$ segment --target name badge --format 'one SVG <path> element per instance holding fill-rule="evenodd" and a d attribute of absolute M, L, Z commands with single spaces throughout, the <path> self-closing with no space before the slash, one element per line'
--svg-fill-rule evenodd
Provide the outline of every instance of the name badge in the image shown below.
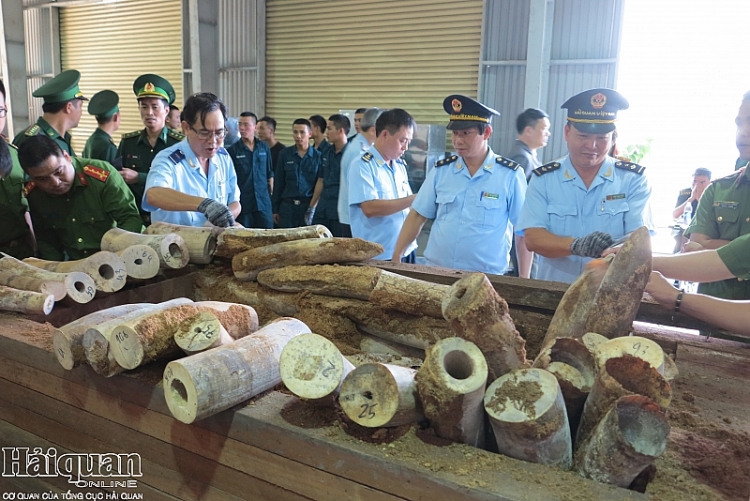
<path fill-rule="evenodd" d="M 499 198 L 499 194 L 492 193 L 484 191 L 480 193 L 480 201 L 484 198 L 486 198 L 492 200 L 498 200 Z"/>
<path fill-rule="evenodd" d="M 237 155 L 236 158 L 246 158 L 246 155 L 242 154 L 244 155 Z"/>
<path fill-rule="evenodd" d="M 607 201 L 610 201 L 624 199 L 626 198 L 626 194 L 622 193 L 619 194 L 607 195 L 606 198 Z"/>
<path fill-rule="evenodd" d="M 713 207 L 737 210 L 739 205 L 737 202 L 729 201 L 714 201 L 713 206 Z"/>

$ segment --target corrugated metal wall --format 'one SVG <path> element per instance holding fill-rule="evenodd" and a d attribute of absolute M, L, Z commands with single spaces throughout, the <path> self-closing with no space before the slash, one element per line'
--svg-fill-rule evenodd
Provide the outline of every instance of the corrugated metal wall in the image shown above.
<path fill-rule="evenodd" d="M 516 136 L 515 129 L 515 118 L 523 109 L 529 22 L 529 3 L 515 0 L 487 0 L 484 21 L 483 57 L 481 76 L 482 101 L 501 112 L 501 116 L 493 118 L 493 135 L 489 142 L 494 151 L 500 154 L 507 152 Z"/>
<path fill-rule="evenodd" d="M 291 124 L 294 119 L 319 113 L 326 116 L 341 110 L 370 106 L 406 108 L 420 123 L 445 124 L 447 117 L 442 108 L 442 99 L 454 92 L 476 97 L 483 0 L 426 0 L 361 2 L 357 0 L 267 0 L 267 82 L 266 97 L 267 113 L 278 120 L 278 135 L 285 143 L 291 138 Z"/>
<path fill-rule="evenodd" d="M 540 151 L 540 159 L 548 161 L 567 154 L 562 130 L 565 123 L 565 112 L 559 106 L 574 94 L 593 87 L 616 87 L 616 78 L 623 0 L 554 0 L 554 5 L 548 91 L 546 99 L 540 106 L 549 114 L 552 125 L 552 135 L 547 146 Z M 482 85 L 481 97 L 488 106 L 494 107 L 504 114 L 495 121 L 495 131 L 491 143 L 496 152 L 501 154 L 509 150 L 516 135 L 515 118 L 524 108 L 525 76 L 529 22 L 529 3 L 512 0 L 486 0 L 482 67 L 480 77 Z"/>
<path fill-rule="evenodd" d="M 32 92 L 53 77 L 59 70 L 59 53 L 57 39 L 59 32 L 58 9 L 49 7 L 25 9 L 23 13 L 25 38 L 32 42 L 25 44 L 26 55 L 27 89 L 29 108 L 29 123 L 33 123 L 42 113 L 42 100 L 32 96 Z"/>
<path fill-rule="evenodd" d="M 244 111 L 252 111 L 260 117 L 265 113 L 265 98 L 263 94 L 265 74 L 263 70 L 265 65 L 264 49 L 265 45 L 265 0 L 218 0 L 218 30 L 219 44 L 218 49 L 219 95 L 227 105 L 231 116 L 237 116 Z"/>
<path fill-rule="evenodd" d="M 180 108 L 183 102 L 182 65 L 182 0 L 121 0 L 114 3 L 73 6 L 60 9 L 60 44 L 62 69 L 78 69 L 82 75 L 80 86 L 83 93 L 88 97 L 103 89 L 114 90 L 120 97 L 122 123 L 113 140 L 118 144 L 120 134 L 143 128 L 132 87 L 134 79 L 145 73 L 155 73 L 169 80 L 175 89 L 177 97 L 175 103 Z M 97 126 L 94 117 L 84 112 L 79 126 L 72 131 L 74 150 L 80 154 L 87 139 Z"/>

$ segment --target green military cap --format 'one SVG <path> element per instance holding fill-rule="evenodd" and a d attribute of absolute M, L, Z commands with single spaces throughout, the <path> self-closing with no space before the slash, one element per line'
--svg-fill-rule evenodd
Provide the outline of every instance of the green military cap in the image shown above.
<path fill-rule="evenodd" d="M 173 86 L 165 79 L 155 74 L 145 74 L 140 76 L 134 81 L 133 90 L 137 98 L 154 97 L 164 99 L 171 105 L 175 100 L 176 96 Z"/>
<path fill-rule="evenodd" d="M 79 71 L 75 70 L 66 70 L 56 76 L 44 84 L 33 92 L 31 96 L 44 98 L 44 102 L 48 104 L 69 101 L 75 99 L 88 100 L 81 92 L 78 85 L 81 75 Z"/>
<path fill-rule="evenodd" d="M 93 95 L 88 105 L 87 110 L 89 114 L 102 118 L 107 118 L 115 114 L 119 109 L 119 97 L 116 92 L 109 90 L 103 90 Z"/>

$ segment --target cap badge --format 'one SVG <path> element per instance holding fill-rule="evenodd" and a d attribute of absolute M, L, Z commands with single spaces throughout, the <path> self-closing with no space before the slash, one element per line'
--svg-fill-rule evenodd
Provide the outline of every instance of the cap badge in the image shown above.
<path fill-rule="evenodd" d="M 594 109 L 599 109 L 603 108 L 606 103 L 607 99 L 605 95 L 601 93 L 597 93 L 591 97 L 591 104 Z"/>
<path fill-rule="evenodd" d="M 460 112 L 462 108 L 462 104 L 460 100 L 458 99 L 453 99 L 451 103 L 453 111 L 456 113 Z"/>
<path fill-rule="evenodd" d="M 144 88 L 144 90 L 147 92 L 153 92 L 155 88 L 155 87 L 152 82 L 147 82 Z"/>

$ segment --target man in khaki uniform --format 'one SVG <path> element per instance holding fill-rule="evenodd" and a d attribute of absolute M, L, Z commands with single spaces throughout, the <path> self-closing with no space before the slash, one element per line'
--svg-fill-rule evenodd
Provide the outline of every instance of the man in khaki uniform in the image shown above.
<path fill-rule="evenodd" d="M 150 217 L 148 213 L 142 210 L 141 204 L 148 173 L 155 156 L 161 151 L 168 147 L 176 144 L 183 140 L 185 135 L 171 130 L 166 125 L 166 118 L 169 113 L 170 106 L 174 101 L 176 96 L 173 86 L 165 79 L 155 74 L 145 74 L 138 77 L 133 84 L 133 90 L 138 101 L 141 118 L 145 126 L 142 130 L 134 131 L 123 135 L 116 155 L 122 160 L 122 168 L 120 172 L 134 194 L 138 208 L 145 223 L 150 224 Z"/>
<path fill-rule="evenodd" d="M 82 259 L 100 250 L 100 244 L 103 234 L 115 227 L 140 234 L 143 228 L 133 195 L 122 178 L 111 165 L 103 161 L 70 157 L 50 138 L 41 135 L 26 139 L 19 149 L 19 162 L 31 181 L 27 185 L 25 191 L 36 231 L 39 257 L 43 259 L 57 261 Z"/>
<path fill-rule="evenodd" d="M 78 87 L 81 75 L 77 70 L 66 70 L 56 76 L 33 92 L 31 96 L 44 98 L 43 111 L 43 116 L 38 118 L 37 122 L 15 136 L 13 143 L 19 147 L 27 138 L 39 135 L 44 135 L 53 138 L 60 148 L 71 156 L 75 156 L 71 143 L 72 139 L 69 130 L 78 126 L 82 113 L 83 101 L 87 101 Z"/>

